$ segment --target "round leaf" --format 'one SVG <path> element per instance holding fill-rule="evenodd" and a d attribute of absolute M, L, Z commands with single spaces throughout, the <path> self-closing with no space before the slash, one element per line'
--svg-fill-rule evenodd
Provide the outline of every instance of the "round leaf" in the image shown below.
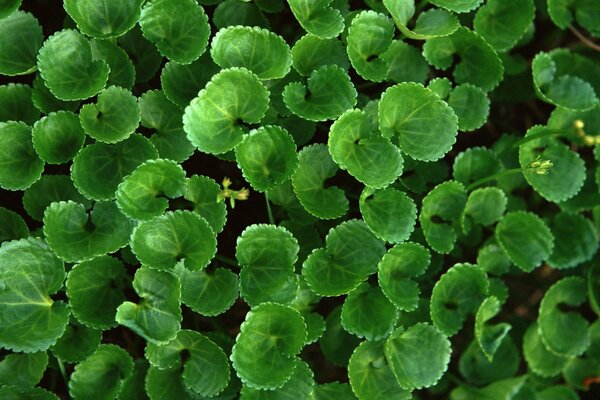
<path fill-rule="evenodd" d="M 388 336 L 394 328 L 397 321 L 398 315 L 397 310 L 384 294 L 378 286 L 372 286 L 367 283 L 363 283 L 349 294 L 346 298 L 342 307 L 341 322 L 345 330 L 359 337 L 371 340 L 379 340 Z M 372 311 L 377 309 L 377 313 Z"/>
<path fill-rule="evenodd" d="M 2 5 L 0 5 L 0 19 L 2 19 L 2 24 L 0 24 L 0 35 L 3 39 L 0 43 L 0 75 L 6 75 L 10 76 L 30 73 L 35 71 L 36 63 L 36 55 L 42 44 L 43 40 L 43 33 L 38 21 L 33 15 L 22 11 L 16 11 L 7 17 L 3 18 Z"/>
<path fill-rule="evenodd" d="M 359 202 L 360 211 L 365 222 L 377 237 L 391 243 L 399 243 L 408 239 L 413 231 L 417 216 L 417 209 L 412 199 L 404 193 L 395 189 L 390 188 L 375 190 L 369 188 L 365 188 L 362 193 Z"/>
<path fill-rule="evenodd" d="M 291 50 L 294 69 L 302 75 L 307 76 L 314 70 L 326 65 L 337 65 L 347 71 L 349 63 L 345 48 L 341 40 L 335 38 L 323 39 L 311 34 L 308 34 L 297 40 Z"/>
<path fill-rule="evenodd" d="M 37 385 L 42 378 L 48 364 L 48 357 L 46 352 L 38 352 L 30 354 L 22 353 L 9 354 L 5 356 L 0 363 L 0 385 L 12 385 L 22 387 L 32 387 Z"/>
<path fill-rule="evenodd" d="M 465 206 L 462 218 L 463 231 L 469 232 L 473 224 L 488 226 L 493 224 L 501 219 L 506 209 L 507 202 L 507 198 L 503 191 L 494 187 L 486 187 L 477 189 L 470 193 Z"/>
<path fill-rule="evenodd" d="M 20 215 L 4 207 L 0 207 L 0 242 L 20 239 L 28 237 L 30 233 L 27 224 Z"/>
<path fill-rule="evenodd" d="M 198 95 L 198 93 L 220 69 L 212 60 L 209 53 L 204 53 L 199 59 L 190 64 L 180 64 L 173 61 L 168 62 L 162 69 L 160 77 L 162 90 L 167 98 L 176 105 L 183 109 Z M 139 106 L 143 107 L 142 102 Z M 240 8 L 243 5 L 239 4 Z"/>
<path fill-rule="evenodd" d="M 103 59 L 109 66 L 110 72 L 107 85 L 113 85 L 122 87 L 127 89 L 131 89 L 135 82 L 135 68 L 131 60 L 123 48 L 118 46 L 116 42 L 110 39 L 95 39 L 91 41 L 93 59 Z"/>
<path fill-rule="evenodd" d="M 131 29 L 139 19 L 141 6 L 144 0 L 124 0 L 117 3 L 107 0 L 64 0 L 64 8 L 71 18 L 76 22 L 79 29 L 84 33 L 89 36 L 101 38 L 111 38 L 120 36 Z"/>
<path fill-rule="evenodd" d="M 35 108 L 36 108 L 45 114 L 58 111 L 63 110 L 74 112 L 79 106 L 80 101 L 63 101 L 56 98 L 46 86 L 40 74 L 38 72 L 33 82 L 33 89 L 31 95 L 31 100 Z M 35 119 L 37 120 L 37 115 Z"/>
<path fill-rule="evenodd" d="M 529 368 L 537 374 L 543 377 L 551 377 L 559 374 L 567 361 L 567 357 L 560 356 L 549 351 L 543 343 L 540 337 L 538 323 L 534 322 L 528 328 L 523 338 L 523 354 Z"/>
<path fill-rule="evenodd" d="M 221 201 L 217 202 L 218 196 L 221 191 L 221 187 L 215 181 L 210 178 L 203 176 L 195 175 L 188 179 L 183 195 L 185 199 L 194 204 L 193 211 L 197 213 L 207 221 L 215 233 L 221 232 L 225 225 L 227 212 L 225 202 Z"/>
<path fill-rule="evenodd" d="M 0 86 L 0 122 L 11 121 L 21 121 L 31 126 L 39 119 L 39 113 L 34 104 L 32 98 L 32 89 L 28 85 L 22 84 L 9 83 L 8 85 Z"/>
<path fill-rule="evenodd" d="M 22 2 L 22 0 L 3 0 L 0 4 L 0 19 L 2 19 L 12 14 L 14 11 L 18 9 Z"/>
<path fill-rule="evenodd" d="M 83 204 L 86 209 L 91 208 L 91 203 L 79 193 L 68 176 L 64 175 L 43 175 L 40 179 L 25 191 L 23 198 L 23 205 L 28 214 L 34 219 L 38 221 L 42 221 L 44 212 L 47 206 L 54 202 L 71 200 Z"/>
<path fill-rule="evenodd" d="M 102 335 L 102 331 L 80 325 L 75 322 L 68 325 L 65 332 L 51 348 L 52 353 L 58 358 L 63 361 L 73 363 L 81 362 L 91 356 L 96 350 L 100 344 Z"/>
<path fill-rule="evenodd" d="M 344 19 L 339 11 L 331 6 L 332 0 L 287 0 L 291 10 L 295 17 L 303 28 L 308 32 L 316 36 L 324 39 L 338 36 L 344 30 Z"/>
<path fill-rule="evenodd" d="M 247 386 L 243 386 L 240 395 L 240 399 L 245 400 L 275 400 L 287 398 L 294 399 L 313 399 L 312 394 L 315 383 L 313 379 L 313 373 L 308 365 L 304 362 L 298 362 L 298 364 L 289 380 L 280 388 L 272 390 L 260 390 Z"/>
<path fill-rule="evenodd" d="M 458 126 L 461 131 L 472 131 L 480 128 L 484 125 L 488 118 L 490 105 L 490 101 L 484 91 L 478 87 L 467 83 L 456 87 L 450 94 L 448 99 L 448 103 L 455 112 L 458 118 Z"/>
<path fill-rule="evenodd" d="M 60 111 L 50 114 L 37 121 L 33 127 L 32 134 L 32 140 L 34 148 L 42 160 L 50 164 L 61 164 L 66 163 L 74 158 L 83 146 L 85 139 L 85 133 L 76 114 L 68 111 Z"/>
<path fill-rule="evenodd" d="M 44 163 L 38 156 L 35 151 L 31 141 L 31 128 L 21 122 L 9 121 L 11 122 L 0 122 L 0 187 L 4 189 L 13 190 L 23 190 L 29 187 L 41 177 L 44 167 Z"/>
<path fill-rule="evenodd" d="M 319 346 L 323 354 L 328 361 L 336 365 L 343 367 L 347 367 L 350 356 L 360 342 L 358 338 L 344 330 L 341 321 L 341 310 L 342 306 L 338 306 L 327 316 L 325 331 L 319 341 Z"/>
<path fill-rule="evenodd" d="M 481 35 L 484 39 L 498 51 L 506 51 L 513 47 L 526 32 L 530 25 L 533 21 L 535 13 L 534 0 L 521 0 L 506 2 L 499 0 L 489 0 L 478 10 L 473 23 L 475 31 Z"/>
<path fill-rule="evenodd" d="M 550 228 L 555 239 L 555 245 L 552 254 L 548 260 L 549 265 L 558 269 L 572 268 L 593 258 L 598 249 L 598 233 L 591 221 L 578 214 L 564 212 L 556 214 L 550 224 Z"/>

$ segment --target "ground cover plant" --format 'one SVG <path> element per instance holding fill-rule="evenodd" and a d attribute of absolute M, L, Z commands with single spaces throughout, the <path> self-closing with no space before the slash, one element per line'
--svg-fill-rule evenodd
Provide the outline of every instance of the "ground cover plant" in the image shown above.
<path fill-rule="evenodd" d="M 597 258 L 600 215 L 600 2 L 593 0 L 0 0 L 0 399 L 100 399 L 395 400 L 422 399 L 481 400 L 567 400 L 600 398 L 600 263 Z"/>

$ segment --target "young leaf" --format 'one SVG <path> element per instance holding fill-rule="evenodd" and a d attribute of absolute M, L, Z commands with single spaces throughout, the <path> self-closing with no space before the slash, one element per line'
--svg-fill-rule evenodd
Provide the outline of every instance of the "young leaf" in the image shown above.
<path fill-rule="evenodd" d="M 336 65 L 346 70 L 349 68 L 349 62 L 344 45 L 341 40 L 334 38 L 323 39 L 309 33 L 301 37 L 294 45 L 291 50 L 294 69 L 303 76 L 308 76 L 314 70 L 326 65 Z"/>
<path fill-rule="evenodd" d="M 278 79 L 283 77 L 290 71 L 292 60 L 290 48 L 282 37 L 268 30 L 257 27 L 239 26 L 233 26 L 219 30 L 212 40 L 210 54 L 215 63 L 224 68 L 243 67 L 251 71 L 261 79 Z"/>
<path fill-rule="evenodd" d="M 217 73 L 186 109 L 183 117 L 184 129 L 189 140 L 204 153 L 220 154 L 231 150 L 241 142 L 246 131 L 244 123 L 258 123 L 264 117 L 269 105 L 269 92 L 256 75 L 244 68 L 229 68 Z"/>
<path fill-rule="evenodd" d="M 129 281 L 127 274 L 122 262 L 115 258 L 108 256 L 102 256 L 80 263 L 74 266 L 69 273 L 66 282 L 66 293 L 69 300 L 70 309 L 74 316 L 80 323 L 93 328 L 105 330 L 116 326 L 115 316 L 117 307 L 125 300 L 125 292 L 126 286 Z"/>
<path fill-rule="evenodd" d="M 477 12 L 473 22 L 475 31 L 479 34 L 491 45 L 498 51 L 505 51 L 511 49 L 519 40 L 524 34 L 533 21 L 535 14 L 535 6 L 533 0 L 519 0 L 507 2 L 499 0 L 488 0 Z"/>
<path fill-rule="evenodd" d="M 118 3 L 115 3 L 108 0 L 87 0 L 83 1 L 73 0 L 64 0 L 64 8 L 71 18 L 77 23 L 77 27 L 84 33 L 89 36 L 100 38 L 114 38 L 122 35 L 131 29 L 139 19 L 141 6 L 144 0 L 123 0 Z"/>
<path fill-rule="evenodd" d="M 30 233 L 27 224 L 20 215 L 4 207 L 0 207 L 0 242 L 20 239 L 28 237 Z"/>
<path fill-rule="evenodd" d="M 270 390 L 282 387 L 292 376 L 300 361 L 296 356 L 304 346 L 306 338 L 306 325 L 300 313 L 292 308 L 283 305 L 272 303 L 262 303 L 251 310 L 246 316 L 232 350 L 231 360 L 238 376 L 244 384 L 256 389 L 266 389 Z"/>
<path fill-rule="evenodd" d="M 349 109 L 356 105 L 357 92 L 347 72 L 342 68 L 336 65 L 325 65 L 311 72 L 306 85 L 300 82 L 293 82 L 286 85 L 282 95 L 286 107 L 296 115 L 304 119 L 312 121 L 322 121 L 335 119 Z"/>
<path fill-rule="evenodd" d="M 394 306 L 383 293 L 378 286 L 372 286 L 367 283 L 363 283 L 347 295 L 342 307 L 341 322 L 345 330 L 359 337 L 369 340 L 379 340 L 388 336 L 394 328 L 398 317 L 398 312 Z M 377 313 L 372 311 L 377 309 Z"/>
<path fill-rule="evenodd" d="M 298 167 L 298 157 L 294 140 L 284 128 L 268 125 L 249 132 L 235 148 L 236 159 L 244 177 L 256 191 L 264 192 L 277 186 L 290 178 Z"/>
<path fill-rule="evenodd" d="M 168 212 L 164 214 L 142 222 L 134 229 L 130 243 L 132 251 L 143 264 L 156 269 L 172 269 L 179 261 L 183 260 L 185 267 L 192 271 L 203 269 L 210 261 L 216 253 L 216 239 L 214 233 L 204 218 L 194 212 L 179 210 L 174 212 Z"/>
<path fill-rule="evenodd" d="M 173 61 L 168 62 L 161 70 L 160 78 L 162 90 L 167 98 L 176 105 L 183 109 L 197 96 L 199 91 L 203 88 L 220 69 L 212 60 L 209 53 L 204 53 L 199 59 L 190 64 L 180 64 Z M 139 106 L 143 107 L 142 102 Z"/>
<path fill-rule="evenodd" d="M 240 395 L 240 399 L 247 400 L 275 400 L 287 398 L 294 399 L 312 399 L 311 394 L 313 390 L 315 383 L 313 379 L 313 373 L 308 365 L 304 362 L 300 361 L 289 380 L 280 388 L 272 390 L 261 390 L 253 388 L 249 386 L 243 386 Z"/>
<path fill-rule="evenodd" d="M 3 39 L 0 43 L 0 75 L 6 75 L 11 76 L 31 73 L 35 71 L 36 63 L 36 55 L 42 44 L 43 40 L 43 35 L 41 27 L 37 19 L 32 14 L 21 11 L 17 11 L 4 18 L 2 16 L 2 8 L 3 4 L 0 4 L 0 19 L 2 19 L 2 24 L 0 24 L 0 35 Z"/>
<path fill-rule="evenodd" d="M 197 213 L 207 221 L 215 233 L 220 233 L 225 226 L 227 213 L 225 201 L 218 201 L 221 190 L 221 186 L 216 183 L 213 179 L 203 176 L 194 175 L 187 180 L 183 194 L 184 198 L 194 204 L 193 211 Z"/>
<path fill-rule="evenodd" d="M 151 142 L 140 134 L 135 134 L 123 141 L 115 144 L 93 143 L 83 148 L 74 159 L 71 169 L 71 178 L 78 191 L 86 197 L 95 200 L 111 200 L 115 198 L 115 193 L 122 179 L 131 173 L 141 164 L 147 160 L 157 158 L 158 154 Z"/>
<path fill-rule="evenodd" d="M 423 40 L 450 35 L 457 30 L 460 25 L 456 16 L 450 12 L 440 9 L 433 8 L 420 13 L 415 22 L 415 26 L 411 29 L 408 28 L 408 23 L 415 14 L 415 0 L 402 0 L 398 1 L 388 0 L 383 0 L 383 4 L 394 20 L 401 32 L 407 37 L 412 39 Z"/>
<path fill-rule="evenodd" d="M 429 251 L 423 246 L 417 243 L 408 242 L 397 244 L 386 253 L 378 264 L 378 279 L 379 285 L 387 298 L 399 309 L 405 311 L 411 311 L 417 308 L 419 299 L 420 290 L 418 284 L 412 279 L 421 275 L 425 272 L 431 261 L 431 257 Z"/>
<path fill-rule="evenodd" d="M 61 164 L 66 163 L 73 159 L 82 148 L 85 140 L 85 132 L 81 126 L 77 115 L 68 111 L 57 111 L 59 112 L 49 114 L 36 122 L 32 130 L 32 142 L 35 150 L 42 160 L 50 164 Z"/>
<path fill-rule="evenodd" d="M 555 245 L 552 254 L 548 260 L 548 264 L 557 269 L 561 269 L 572 268 L 592 259 L 598 250 L 598 233 L 591 221 L 581 215 L 567 212 L 563 212 L 555 215 L 549 226 L 555 239 Z"/>
<path fill-rule="evenodd" d="M 543 377 L 552 377 L 560 374 L 568 358 L 556 354 L 547 349 L 540 338 L 538 322 L 533 322 L 526 331 L 523 340 L 523 354 L 529 368 L 537 374 Z"/>
<path fill-rule="evenodd" d="M 303 148 L 298 155 L 299 160 L 298 167 L 291 180 L 294 192 L 302 205 L 309 213 L 321 219 L 332 219 L 337 218 L 345 214 L 348 209 L 348 201 L 342 189 L 335 186 L 325 188 L 324 185 L 327 179 L 334 177 L 338 169 L 328 152 L 326 146 L 322 144 L 314 144 Z"/>
<path fill-rule="evenodd" d="M 330 129 L 328 143 L 328 148 L 333 160 L 342 168 L 346 170 L 358 180 L 368 186 L 376 188 L 382 188 L 394 182 L 402 172 L 403 166 L 403 158 L 399 149 L 386 138 L 382 137 L 376 125 L 370 120 L 364 111 L 354 109 L 347 111 L 334 122 Z"/>
<path fill-rule="evenodd" d="M 75 400 L 83 399 L 98 400 L 113 399 L 117 397 L 121 390 L 124 380 L 133 373 L 134 363 L 130 355 L 122 348 L 116 345 L 108 344 L 104 344 L 99 346 L 95 353 L 84 361 L 76 365 L 69 381 L 69 394 Z"/>
<path fill-rule="evenodd" d="M 475 336 L 478 344 L 481 349 L 490 362 L 492 361 L 496 352 L 504 339 L 512 327 L 507 323 L 500 323 L 493 325 L 486 323 L 491 319 L 495 317 L 501 310 L 501 304 L 497 297 L 491 296 L 485 299 L 481 304 L 476 314 L 475 327 Z"/>
<path fill-rule="evenodd" d="M 54 355 L 62 361 L 73 363 L 80 362 L 90 357 L 97 349 L 100 344 L 102 335 L 102 331 L 80 325 L 76 322 L 72 320 L 66 329 L 64 333 L 50 349 Z"/>
<path fill-rule="evenodd" d="M 144 36 L 150 41 L 154 43 L 161 54 L 173 61 L 184 64 L 188 64 L 199 58 L 207 47 L 210 34 L 210 26 L 208 22 L 208 18 L 203 9 L 195 0 L 153 0 L 144 5 L 139 23 Z"/>
<path fill-rule="evenodd" d="M 436 327 L 442 332 L 448 336 L 453 336 L 461 329 L 467 317 L 467 314 L 474 314 L 478 309 L 488 294 L 489 283 L 485 272 L 477 266 L 468 264 L 456 264 L 440 277 L 434 287 L 431 295 L 430 308 L 431 319 Z"/>
<path fill-rule="evenodd" d="M 117 309 L 115 318 L 117 323 L 131 329 L 151 343 L 160 344 L 166 344 L 175 338 L 180 330 L 182 316 L 180 306 L 180 291 L 181 286 L 178 278 L 168 271 L 161 271 L 142 266 L 136 271 L 133 282 L 133 288 L 142 300 L 139 305 L 128 301 L 123 302 Z"/>
<path fill-rule="evenodd" d="M 75 30 L 66 29 L 58 32 L 49 37 L 44 43 L 37 56 L 37 66 L 46 85 L 52 94 L 61 100 L 82 100 L 94 96 L 104 88 L 108 79 L 109 69 L 108 64 L 101 60 L 94 60 L 90 43 L 84 35 Z"/>
<path fill-rule="evenodd" d="M 357 220 L 349 220 L 331 229 L 325 240 L 327 246 L 313 251 L 303 264 L 302 269 L 302 274 L 310 288 L 316 293 L 322 296 L 336 296 L 350 292 L 377 270 L 377 264 L 385 253 L 384 243 L 376 238 L 363 221 Z"/>
<path fill-rule="evenodd" d="M 411 198 L 403 192 L 390 188 L 376 190 L 369 188 L 365 188 L 362 193 L 359 202 L 360 211 L 365 222 L 377 237 L 390 243 L 399 243 L 408 239 L 413 231 L 417 216 L 417 210 L 416 206 Z"/>
<path fill-rule="evenodd" d="M 185 386 L 193 392 L 203 396 L 211 397 L 220 393 L 227 385 L 229 381 L 229 365 L 227 357 L 221 348 L 204 335 L 191 330 L 181 330 L 175 339 L 165 344 L 157 344 L 149 343 L 146 347 L 145 356 L 153 366 L 164 369 L 182 365 L 182 379 Z"/>
<path fill-rule="evenodd" d="M 397 141 L 401 150 L 416 160 L 433 161 L 440 159 L 450 150 L 455 142 L 458 129 L 458 120 L 453 110 L 433 92 L 419 84 L 411 83 L 400 83 L 389 88 L 382 94 L 378 110 L 378 120 L 382 135 Z"/>
<path fill-rule="evenodd" d="M 526 272 L 530 272 L 551 256 L 554 245 L 554 238 L 548 226 L 536 215 L 529 212 L 517 211 L 507 213 L 497 225 L 495 231 L 495 236 L 497 241 L 512 262 L 518 267 Z"/>
<path fill-rule="evenodd" d="M 128 90 L 115 86 L 111 86 L 99 93 L 95 104 L 91 103 L 84 105 L 79 112 L 79 117 L 82 127 L 88 135 L 100 142 L 109 143 L 115 143 L 126 139 L 138 128 L 140 121 L 140 109 L 136 97 Z"/>
<path fill-rule="evenodd" d="M 63 202 L 53 202 L 44 212 L 44 233 L 49 246 L 62 259 L 68 262 L 78 262 L 92 259 L 97 256 L 113 252 L 127 245 L 133 228 L 133 222 L 120 212 L 115 202 L 96 202 L 89 214 L 82 204 L 71 201 Z"/>
<path fill-rule="evenodd" d="M 348 365 L 348 375 L 350 384 L 354 393 L 359 399 L 380 400 L 407 400 L 412 398 L 410 391 L 403 389 L 398 383 L 391 368 L 384 355 L 384 347 L 382 342 L 363 341 L 353 352 Z"/>
<path fill-rule="evenodd" d="M 10 121 L 8 122 L 0 122 L 0 187 L 9 190 L 24 190 L 40 179 L 44 167 L 44 163 L 38 156 L 35 151 L 31 141 L 31 128 L 21 122 Z"/>
<path fill-rule="evenodd" d="M 69 320 L 69 312 L 67 304 L 60 300 L 56 301 L 49 296 L 56 294 L 62 286 L 65 276 L 63 262 L 55 256 L 43 241 L 39 239 L 30 238 L 3 243 L 0 247 L 0 318 L 3 322 L 0 326 L 0 346 L 15 351 L 21 351 L 30 353 L 48 349 L 63 333 Z"/>
<path fill-rule="evenodd" d="M 32 89 L 27 85 L 10 83 L 7 85 L 0 86 L 0 122 L 21 121 L 31 126 L 38 120 L 40 114 L 34 105 L 32 99 Z"/>
<path fill-rule="evenodd" d="M 48 356 L 46 352 L 36 352 L 31 354 L 23 353 L 16 353 L 5 355 L 0 363 L 0 385 L 12 385 L 25 388 L 36 386 L 42 378 L 48 364 Z"/>
<path fill-rule="evenodd" d="M 320 38 L 326 39 L 338 36 L 344 29 L 344 19 L 339 10 L 331 6 L 332 0 L 287 0 L 291 10 L 295 17 L 303 28 L 308 32 Z"/>
<path fill-rule="evenodd" d="M 148 160 L 139 166 L 120 183 L 116 192 L 116 202 L 120 210 L 131 219 L 146 220 L 163 214 L 169 206 L 169 199 L 180 197 L 186 184 L 185 172 L 180 165 L 171 160 L 164 159 Z"/>
<path fill-rule="evenodd" d="M 480 128 L 484 125 L 488 118 L 490 102 L 485 92 L 477 86 L 467 83 L 465 83 L 456 87 L 450 94 L 448 99 L 448 103 L 455 112 L 458 118 L 458 126 L 460 130 L 466 132 L 475 130 Z"/>

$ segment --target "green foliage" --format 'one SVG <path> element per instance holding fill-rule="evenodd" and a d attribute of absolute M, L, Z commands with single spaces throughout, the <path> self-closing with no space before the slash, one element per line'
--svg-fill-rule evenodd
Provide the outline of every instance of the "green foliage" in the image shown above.
<path fill-rule="evenodd" d="M 42 160 L 50 164 L 61 164 L 66 163 L 74 158 L 82 148 L 85 140 L 85 133 L 76 114 L 68 111 L 57 111 L 59 112 L 49 114 L 36 122 L 32 130 L 32 142 L 35 150 Z"/>
<path fill-rule="evenodd" d="M 32 144 L 32 135 L 31 128 L 21 122 L 10 121 L 8 122 L 0 122 L 0 188 L 16 191 L 27 189 L 41 177 L 44 167 L 44 163 L 36 153 Z"/>
<path fill-rule="evenodd" d="M 82 1 L 72 0 L 64 0 L 64 4 L 65 10 L 76 23 L 78 28 L 84 33 L 89 36 L 100 38 L 109 38 L 121 36 L 133 27 L 139 19 L 142 0 L 126 0 L 119 3 L 113 3 L 107 0 L 86 0 Z"/>
<path fill-rule="evenodd" d="M 37 53 L 41 46 L 43 41 L 42 29 L 37 20 L 32 14 L 20 11 L 16 11 L 7 17 L 3 18 L 0 27 L 0 35 L 3 39 L 0 43 L 0 74 L 10 76 L 28 74 L 35 71 Z M 3 3 L 7 1 L 3 1 L 0 5 L 0 18 L 4 17 L 2 16 Z"/>

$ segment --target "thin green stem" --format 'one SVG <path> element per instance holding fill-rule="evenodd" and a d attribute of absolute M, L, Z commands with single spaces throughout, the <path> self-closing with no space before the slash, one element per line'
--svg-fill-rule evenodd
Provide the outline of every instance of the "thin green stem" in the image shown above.
<path fill-rule="evenodd" d="M 267 191 L 266 193 L 265 191 L 264 195 L 266 203 L 267 210 L 269 222 L 270 224 L 275 225 L 275 222 L 270 204 Z"/>
<path fill-rule="evenodd" d="M 217 254 L 216 256 L 215 254 L 215 259 L 227 265 L 235 267 L 238 267 L 238 264 L 236 260 L 223 256 Z"/>
<path fill-rule="evenodd" d="M 63 361 L 58 357 L 56 357 L 56 358 L 60 372 L 62 376 L 66 386 L 68 387 L 68 379 Z"/>
<path fill-rule="evenodd" d="M 568 136 L 572 135 L 567 131 L 562 129 L 552 129 L 548 128 L 543 130 L 542 132 L 531 134 L 527 136 L 522 138 L 516 142 L 511 146 L 507 147 L 499 152 L 499 156 L 500 155 L 508 151 L 508 150 L 517 149 L 524 144 L 531 141 L 542 138 L 546 137 L 557 136 Z"/>
<path fill-rule="evenodd" d="M 466 186 L 466 191 L 470 191 L 485 183 L 495 180 L 502 177 L 511 175 L 522 172 L 522 168 L 515 168 L 513 169 L 505 170 L 500 172 L 480 179 Z"/>

